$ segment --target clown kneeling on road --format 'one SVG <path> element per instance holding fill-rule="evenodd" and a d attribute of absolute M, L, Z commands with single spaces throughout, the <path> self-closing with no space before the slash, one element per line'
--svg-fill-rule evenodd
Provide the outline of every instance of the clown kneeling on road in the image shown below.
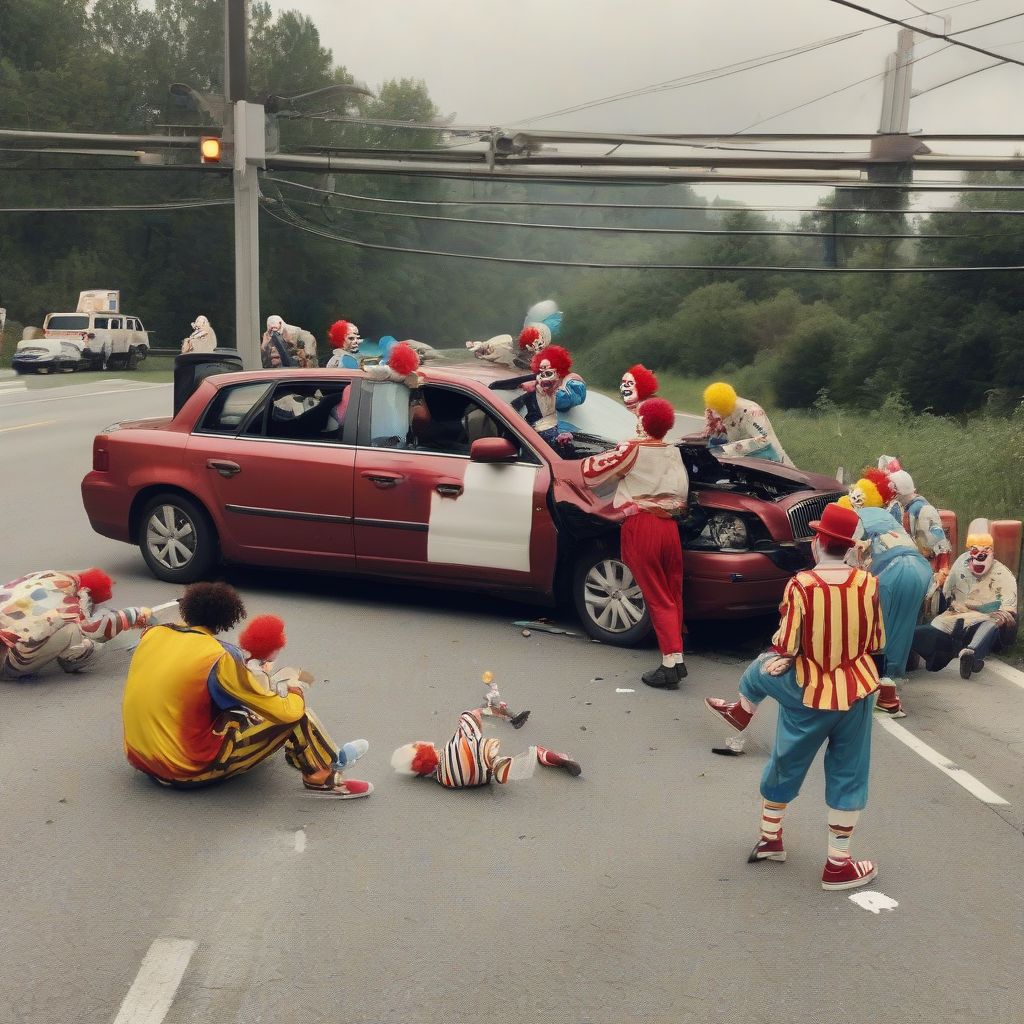
<path fill-rule="evenodd" d="M 939 671 L 955 657 L 959 657 L 960 677 L 969 680 L 973 672 L 980 672 L 989 653 L 1013 642 L 1017 629 L 1017 581 L 1010 570 L 995 559 L 993 539 L 988 519 L 975 519 L 970 525 L 967 538 L 967 551 L 955 561 L 943 586 L 943 595 L 947 603 L 946 610 L 935 617 L 930 624 L 918 627 L 914 634 L 913 650 L 924 658 L 928 671 Z"/>

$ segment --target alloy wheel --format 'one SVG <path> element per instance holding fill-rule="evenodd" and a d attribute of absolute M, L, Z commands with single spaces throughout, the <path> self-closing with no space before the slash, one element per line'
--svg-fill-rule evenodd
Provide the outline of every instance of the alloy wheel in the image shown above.
<path fill-rule="evenodd" d="M 629 568 L 616 558 L 608 558 L 594 564 L 587 574 L 584 584 L 584 600 L 588 615 L 598 626 L 610 633 L 623 633 L 635 627 L 644 617 L 646 606 L 642 593 Z"/>
<path fill-rule="evenodd" d="M 153 509 L 147 522 L 146 539 L 147 548 L 155 561 L 167 569 L 178 570 L 185 568 L 195 556 L 198 543 L 197 530 L 191 518 L 180 508 L 172 504 L 163 504 Z"/>

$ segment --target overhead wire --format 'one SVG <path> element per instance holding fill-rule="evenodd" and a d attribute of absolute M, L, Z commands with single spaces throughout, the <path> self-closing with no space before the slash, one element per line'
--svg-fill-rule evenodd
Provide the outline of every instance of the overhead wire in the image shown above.
<path fill-rule="evenodd" d="M 337 242 L 358 248 L 409 255 L 424 255 L 505 264 L 588 269 L 632 270 L 672 270 L 734 272 L 861 274 L 1014 272 L 1024 270 L 1024 266 L 931 267 L 923 266 L 869 268 L 861 267 L 814 267 L 794 266 L 690 264 L 674 263 L 621 263 L 555 260 L 482 254 L 463 253 L 415 247 L 407 247 L 367 242 L 324 230 L 301 220 L 284 207 L 289 216 L 279 216 L 274 209 L 274 204 L 261 196 L 261 206 L 271 218 L 292 227 Z"/>
<path fill-rule="evenodd" d="M 220 199 L 177 201 L 158 203 L 138 204 L 45 207 L 0 207 L 0 213 L 22 214 L 37 213 L 78 213 L 101 212 L 132 212 L 187 209 L 220 206 L 231 206 L 235 201 L 231 198 Z"/>

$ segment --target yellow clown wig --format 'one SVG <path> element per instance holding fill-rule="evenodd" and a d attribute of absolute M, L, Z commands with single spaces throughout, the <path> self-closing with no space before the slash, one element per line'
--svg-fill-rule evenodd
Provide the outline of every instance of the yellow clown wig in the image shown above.
<path fill-rule="evenodd" d="M 873 507 L 882 508 L 885 504 L 877 486 L 869 479 L 861 478 L 851 485 L 848 495 L 844 495 L 835 502 L 842 507 L 852 509 L 863 507 Z"/>
<path fill-rule="evenodd" d="M 729 416 L 734 410 L 737 403 L 737 394 L 732 386 L 723 382 L 717 382 L 708 386 L 703 393 L 703 397 L 706 408 L 710 409 L 720 416 Z"/>

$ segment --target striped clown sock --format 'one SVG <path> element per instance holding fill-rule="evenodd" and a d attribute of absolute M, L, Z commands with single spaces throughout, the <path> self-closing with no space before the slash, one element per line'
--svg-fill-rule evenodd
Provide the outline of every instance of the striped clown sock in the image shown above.
<path fill-rule="evenodd" d="M 779 839 L 782 829 L 782 820 L 787 807 L 787 803 L 781 803 L 763 799 L 761 822 L 761 831 L 763 839 L 774 840 Z"/>
<path fill-rule="evenodd" d="M 829 808 L 828 815 L 828 861 L 834 865 L 838 866 L 850 860 L 849 846 L 851 837 L 860 813 L 859 811 L 840 811 Z"/>

